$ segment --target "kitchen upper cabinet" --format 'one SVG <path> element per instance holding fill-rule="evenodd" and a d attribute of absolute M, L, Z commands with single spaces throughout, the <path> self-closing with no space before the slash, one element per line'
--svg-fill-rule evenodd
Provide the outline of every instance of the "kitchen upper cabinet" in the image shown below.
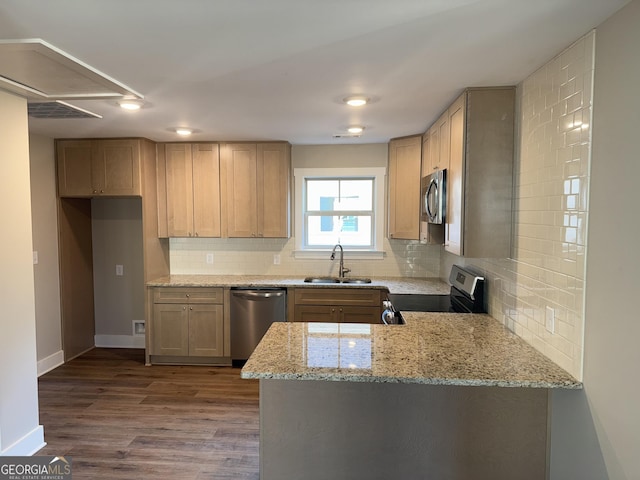
<path fill-rule="evenodd" d="M 420 190 L 422 135 L 393 139 L 389 143 L 389 215 L 388 222 L 389 238 L 400 239 L 419 240 L 420 216 Z"/>
<path fill-rule="evenodd" d="M 493 88 L 469 88 L 448 109 L 450 132 L 450 159 L 447 181 L 447 209 L 445 229 L 445 249 L 453 254 L 477 258 L 506 258 L 510 256 L 511 241 L 515 100 L 515 88 L 511 87 Z"/>
<path fill-rule="evenodd" d="M 134 139 L 106 139 L 104 140 L 56 140 L 58 184 L 59 197 L 127 196 L 141 196 L 140 140 Z"/>
<path fill-rule="evenodd" d="M 192 144 L 186 143 L 158 144 L 158 179 L 159 217 L 159 237 L 221 237 L 219 145 L 212 143 Z"/>
<path fill-rule="evenodd" d="M 223 223 L 228 237 L 238 237 L 253 238 L 257 237 L 280 238 L 289 238 L 290 196 L 290 145 L 279 141 L 278 143 L 249 143 L 223 144 L 221 154 L 221 163 L 223 210 Z"/>
<path fill-rule="evenodd" d="M 449 128 L 450 130 L 448 111 L 445 111 L 429 129 L 427 133 L 423 136 L 423 143 L 425 137 L 428 137 L 428 152 L 423 152 L 423 176 L 428 175 L 437 170 L 447 169 L 449 164 Z"/>

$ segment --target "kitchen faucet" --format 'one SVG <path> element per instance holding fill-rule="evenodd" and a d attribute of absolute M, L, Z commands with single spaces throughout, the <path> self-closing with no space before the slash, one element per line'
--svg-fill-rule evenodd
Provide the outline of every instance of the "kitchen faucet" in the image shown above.
<path fill-rule="evenodd" d="M 336 244 L 333 248 L 332 253 L 330 257 L 331 261 L 335 259 L 335 254 L 336 248 L 340 247 L 340 252 L 339 273 L 339 278 L 344 278 L 345 274 L 351 271 L 349 268 L 344 268 L 344 252 L 343 248 L 341 244 Z"/>

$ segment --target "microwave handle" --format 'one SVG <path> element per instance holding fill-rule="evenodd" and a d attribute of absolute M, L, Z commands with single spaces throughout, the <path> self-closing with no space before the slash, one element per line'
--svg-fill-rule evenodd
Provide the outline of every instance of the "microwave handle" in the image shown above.
<path fill-rule="evenodd" d="M 424 200 L 426 212 L 428 217 L 431 222 L 436 218 L 436 214 L 433 212 L 437 212 L 438 206 L 438 198 L 437 193 L 438 185 L 435 179 L 432 179 L 426 191 Z M 435 205 L 431 205 L 432 191 L 433 193 L 433 197 L 435 201 Z"/>

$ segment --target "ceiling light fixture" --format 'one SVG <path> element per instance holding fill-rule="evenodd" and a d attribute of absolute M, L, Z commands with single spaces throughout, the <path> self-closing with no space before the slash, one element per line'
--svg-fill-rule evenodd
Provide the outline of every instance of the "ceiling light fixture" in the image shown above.
<path fill-rule="evenodd" d="M 188 128 L 182 127 L 178 127 L 180 128 L 176 128 L 175 131 L 178 135 L 184 136 L 188 136 L 192 134 L 193 132 L 193 130 Z"/>
<path fill-rule="evenodd" d="M 142 107 L 143 103 L 142 101 L 135 99 L 124 99 L 117 102 L 119 103 L 120 107 L 126 110 L 132 111 L 136 111 L 140 109 Z"/>
<path fill-rule="evenodd" d="M 364 127 L 360 126 L 350 126 L 352 127 L 348 127 L 347 131 L 350 133 L 355 134 L 362 133 L 364 129 Z"/>
<path fill-rule="evenodd" d="M 351 96 L 343 99 L 344 102 L 349 105 L 355 107 L 363 106 L 369 102 L 369 98 L 362 96 Z"/>

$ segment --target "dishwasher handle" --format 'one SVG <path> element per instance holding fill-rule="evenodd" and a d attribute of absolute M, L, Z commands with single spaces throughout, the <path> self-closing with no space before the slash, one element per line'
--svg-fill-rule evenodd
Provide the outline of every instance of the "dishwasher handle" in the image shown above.
<path fill-rule="evenodd" d="M 247 298 L 273 298 L 280 297 L 284 296 L 286 292 L 285 290 L 275 291 L 250 291 L 236 290 L 231 293 L 235 296 Z"/>

